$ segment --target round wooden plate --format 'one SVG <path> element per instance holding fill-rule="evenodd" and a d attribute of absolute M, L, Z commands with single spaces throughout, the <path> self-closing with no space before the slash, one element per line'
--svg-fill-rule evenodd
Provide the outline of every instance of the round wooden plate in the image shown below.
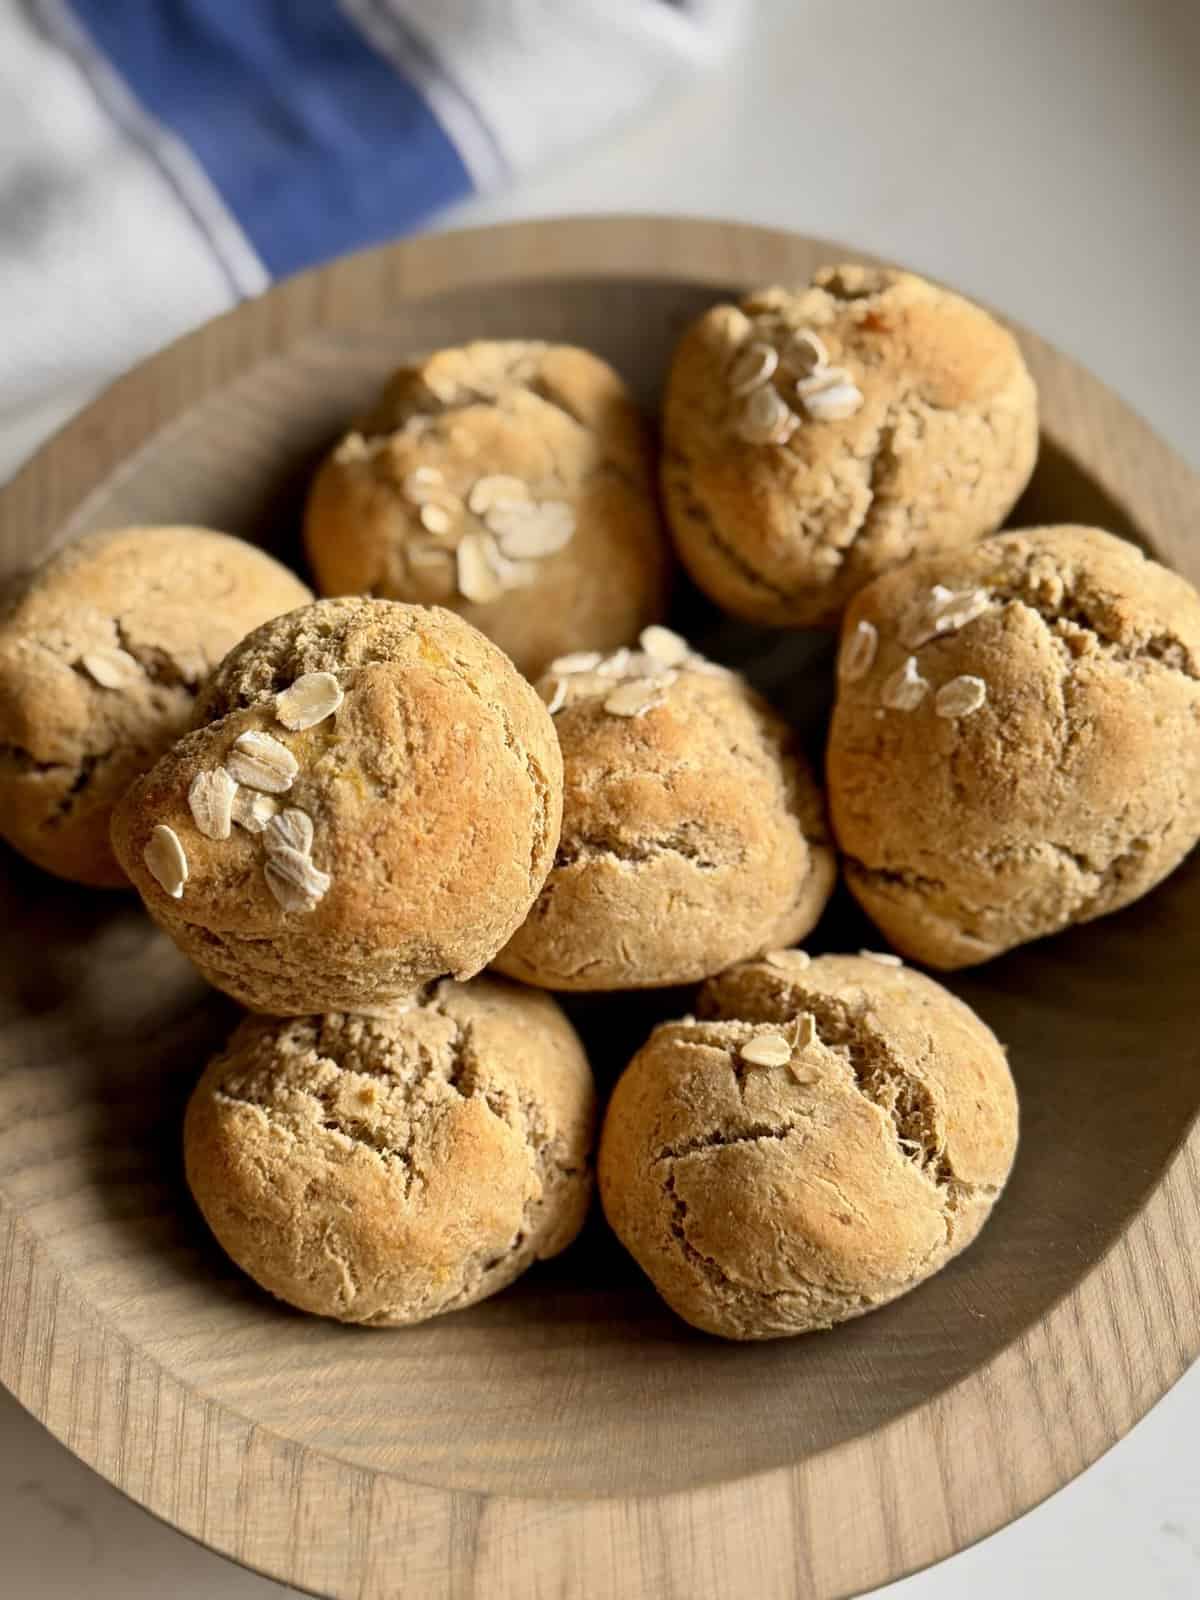
<path fill-rule="evenodd" d="M 748 1348 L 719 1344 L 674 1321 L 596 1221 L 580 1245 L 494 1301 L 409 1331 L 356 1330 L 295 1316 L 260 1293 L 221 1257 L 190 1204 L 180 1174 L 179 1112 L 200 1065 L 233 1020 L 127 898 L 62 886 L 5 854 L 0 874 L 0 1378 L 73 1452 L 159 1517 L 241 1562 L 306 1589 L 337 1597 L 559 1595 L 777 1600 L 858 1593 L 946 1555 L 1024 1511 L 1094 1460 L 1170 1386 L 1200 1348 L 1198 1054 L 1194 1004 L 1200 873 L 1195 861 L 1130 910 L 955 978 L 952 984 L 1006 1040 L 1023 1097 L 1023 1143 L 1012 1183 L 980 1243 L 929 1285 L 891 1308 L 830 1334 Z M 86 529 L 133 522 L 207 522 L 296 553 L 298 504 L 311 460 L 391 365 L 414 350 L 479 336 L 541 335 L 590 345 L 618 364 L 652 406 L 671 344 L 686 321 L 730 286 L 803 279 L 841 249 L 755 228 L 639 218 L 543 223 L 430 238 L 350 259 L 284 284 L 142 365 L 73 422 L 0 494 L 0 577 Z M 1040 468 L 1015 521 L 1088 520 L 1131 535 L 1197 580 L 1200 483 L 1112 394 L 1037 338 L 1020 335 L 1041 390 L 1045 423 Z M 697 614 L 726 658 L 749 662 L 776 700 L 811 721 L 822 703 L 802 662 L 828 670 L 829 644 L 719 625 Z M 678 996 L 579 1005 L 604 1078 Z M 868 942 L 843 909 L 819 930 L 821 944 Z"/>

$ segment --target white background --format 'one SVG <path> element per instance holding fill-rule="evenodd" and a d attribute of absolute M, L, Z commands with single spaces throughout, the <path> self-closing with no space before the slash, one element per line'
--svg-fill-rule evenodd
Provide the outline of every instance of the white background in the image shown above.
<path fill-rule="evenodd" d="M 1044 333 L 1119 390 L 1182 453 L 1200 467 L 1200 10 L 1194 0 L 902 0 L 759 0 L 737 70 L 698 85 L 655 117 L 494 200 L 464 207 L 450 222 L 599 210 L 675 211 L 775 224 L 848 242 L 950 281 Z M 892 1600 L 1053 1600 L 1084 1593 L 1096 1600 L 1195 1600 L 1200 1591 L 1200 1374 L 1196 1369 L 1117 1449 L 1046 1505 L 982 1545 L 884 1592 Z M 7 1600 L 264 1600 L 281 1589 L 229 1565 L 151 1519 L 90 1474 L 0 1392 L 0 1590 Z"/>

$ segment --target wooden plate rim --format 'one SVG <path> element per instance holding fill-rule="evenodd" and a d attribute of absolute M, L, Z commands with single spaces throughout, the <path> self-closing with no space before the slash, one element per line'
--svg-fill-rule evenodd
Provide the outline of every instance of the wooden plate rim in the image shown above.
<path fill-rule="evenodd" d="M 143 1507 L 192 1537 L 271 1577 L 318 1593 L 370 1597 L 393 1593 L 398 1580 L 419 1594 L 578 1592 L 607 1596 L 728 1594 L 719 1577 L 732 1574 L 746 1594 L 831 1600 L 882 1585 L 982 1538 L 1068 1482 L 1127 1431 L 1200 1354 L 1200 1286 L 1188 1255 L 1200 1216 L 1200 1120 L 1194 1120 L 1156 1187 L 1109 1252 L 1040 1321 L 968 1377 L 874 1432 L 787 1467 L 690 1491 L 624 1499 L 542 1500 L 427 1488 L 295 1443 L 204 1397 L 147 1357 L 80 1299 L 44 1244 L 0 1191 L 0 1381 L 72 1451 Z M 509 278 L 664 274 L 702 284 L 787 279 L 790 256 L 817 243 L 776 230 L 685 218 L 618 216 L 529 222 L 436 235 L 350 257 L 286 282 L 180 340 L 119 379 L 45 445 L 0 493 L 0 522 L 18 519 L 69 538 L 91 492 L 199 399 L 263 360 L 282 354 L 298 333 L 352 325 L 392 300 Z M 1108 388 L 1037 337 L 1019 330 L 1034 363 L 1054 366 L 1060 397 L 1076 397 L 1055 420 L 1055 443 L 1079 460 L 1097 434 L 1135 441 L 1087 470 L 1195 581 L 1200 562 L 1180 532 L 1160 526 L 1162 496 L 1200 514 L 1200 479 Z M 864 258 L 833 244 L 819 246 L 829 259 Z"/>

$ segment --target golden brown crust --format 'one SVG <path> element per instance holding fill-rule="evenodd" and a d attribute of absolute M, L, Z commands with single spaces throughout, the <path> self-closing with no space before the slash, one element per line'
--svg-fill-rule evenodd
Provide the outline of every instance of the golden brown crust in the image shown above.
<path fill-rule="evenodd" d="M 465 979 L 484 967 L 524 918 L 554 857 L 561 811 L 561 755 L 546 708 L 499 650 L 452 613 L 378 600 L 325 600 L 277 619 L 246 638 L 215 673 L 197 710 L 202 725 L 179 741 L 130 791 L 114 816 L 114 844 L 119 858 L 155 918 L 212 982 L 254 1010 L 283 1014 L 383 1006 L 446 974 Z M 229 839 L 211 841 L 198 831 L 188 806 L 188 790 L 197 773 L 225 765 L 237 739 L 251 729 L 268 733 L 293 753 L 300 769 L 280 804 L 306 812 L 313 824 L 312 861 L 332 882 L 313 910 L 284 910 L 264 876 L 264 839 L 235 826 Z M 300 733 L 286 730 L 276 719 L 274 696 L 303 674 L 326 671 L 336 675 L 346 696 L 338 712 Z M 142 855 L 157 825 L 172 827 L 183 845 L 190 872 L 181 899 L 171 898 L 148 871 Z"/>
<path fill-rule="evenodd" d="M 1031 476 L 1037 449 L 1037 395 L 1014 338 L 982 309 L 909 273 L 837 266 L 818 273 L 812 287 L 795 292 L 773 288 L 709 310 L 685 335 L 675 355 L 665 398 L 663 482 L 666 511 L 677 549 L 696 582 L 724 608 L 750 620 L 785 626 L 834 626 L 851 595 L 875 575 L 912 555 L 957 547 L 998 528 Z M 795 392 L 795 371 L 783 360 L 769 381 L 799 418 L 784 444 L 748 444 L 736 432 L 737 409 L 746 403 L 731 393 L 730 364 L 750 342 L 762 341 L 781 351 L 800 328 L 813 329 L 825 344 L 831 363 L 846 370 L 863 396 L 861 407 L 843 421 L 812 420 Z"/>
<path fill-rule="evenodd" d="M 543 694 L 564 680 L 568 697 L 555 720 L 564 759 L 564 819 L 559 854 L 528 918 L 495 961 L 496 968 L 523 981 L 565 991 L 646 988 L 695 981 L 743 957 L 801 938 L 817 922 L 837 875 L 820 793 L 789 729 L 742 678 L 695 658 L 660 688 L 661 702 L 637 716 L 613 715 L 605 706 L 618 681 L 593 671 L 542 681 Z"/>
<path fill-rule="evenodd" d="M 250 627 L 312 598 L 304 583 L 262 550 L 224 534 L 192 527 L 140 527 L 86 535 L 55 554 L 11 596 L 0 620 L 0 831 L 9 843 L 45 870 L 96 887 L 127 885 L 109 844 L 109 819 L 116 800 L 188 724 L 197 688 L 222 656 Z M 110 664 L 112 685 L 96 681 L 84 661 Z"/>
<path fill-rule="evenodd" d="M 193 1194 L 218 1240 L 235 1262 L 272 1294 L 305 1311 L 374 1326 L 409 1324 L 475 1303 L 507 1286 L 533 1263 L 566 1249 L 583 1224 L 590 1194 L 594 1091 L 586 1057 L 570 1025 L 550 997 L 482 979 L 464 988 L 446 981 L 412 1008 L 375 1017 L 335 1014 L 286 1020 L 247 1018 L 207 1069 L 188 1104 L 184 1135 L 186 1171 Z"/>
<path fill-rule="evenodd" d="M 623 382 L 608 364 L 583 349 L 529 341 L 479 342 L 440 352 L 394 376 L 372 410 L 327 459 L 312 484 L 304 536 L 318 587 L 325 594 L 363 593 L 451 607 L 501 646 L 527 676 L 536 676 L 552 658 L 574 648 L 612 649 L 664 614 L 669 581 L 669 548 L 658 515 L 649 435 Z M 525 586 L 510 587 L 488 602 L 473 603 L 458 591 L 454 552 L 464 532 L 488 538 L 483 520 L 464 507 L 473 485 L 492 474 L 519 478 L 534 501 L 566 504 L 574 520 L 574 533 L 564 548 L 529 565 Z M 450 507 L 449 526 L 438 535 L 421 524 L 422 506 L 404 487 L 417 470 L 440 475 L 438 505 Z"/>
<path fill-rule="evenodd" d="M 1134 546 L 1096 529 L 1066 526 L 1004 534 L 949 556 L 913 564 L 878 580 L 855 598 L 844 623 L 843 652 L 862 623 L 878 630 L 878 650 L 869 672 L 839 687 L 826 761 L 832 817 L 852 891 L 897 950 L 936 967 L 953 968 L 984 960 L 1021 943 L 1112 911 L 1142 895 L 1175 868 L 1200 836 L 1200 598 L 1184 579 L 1147 559 Z M 935 583 L 965 594 L 982 591 L 981 613 L 965 625 L 920 644 L 922 611 Z M 914 711 L 881 707 L 882 686 L 911 653 L 930 688 Z M 987 696 L 980 708 L 959 719 L 937 716 L 936 690 L 960 675 L 981 679 Z"/>
<path fill-rule="evenodd" d="M 1017 1146 L 1017 1101 L 1003 1052 L 990 1030 L 962 1003 L 923 975 L 861 957 L 808 957 L 789 951 L 737 967 L 704 985 L 698 1004 L 699 1017 L 659 1027 L 616 1085 L 603 1125 L 598 1162 L 600 1196 L 610 1224 L 671 1307 L 693 1325 L 731 1339 L 761 1339 L 819 1329 L 875 1309 L 931 1276 L 976 1237 L 1007 1178 Z M 751 1065 L 738 1053 L 752 1039 L 787 1031 L 806 1015 L 812 1019 L 785 1065 Z"/>

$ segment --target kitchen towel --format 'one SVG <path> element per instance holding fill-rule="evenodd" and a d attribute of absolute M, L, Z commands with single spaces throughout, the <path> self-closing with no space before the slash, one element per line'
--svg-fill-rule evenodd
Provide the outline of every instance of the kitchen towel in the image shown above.
<path fill-rule="evenodd" d="M 740 0 L 23 0 L 0 6 L 0 477 L 105 382 L 151 350 L 286 274 L 418 228 L 451 202 L 493 188 L 651 106 L 690 73 L 722 60 L 736 34 Z"/>

